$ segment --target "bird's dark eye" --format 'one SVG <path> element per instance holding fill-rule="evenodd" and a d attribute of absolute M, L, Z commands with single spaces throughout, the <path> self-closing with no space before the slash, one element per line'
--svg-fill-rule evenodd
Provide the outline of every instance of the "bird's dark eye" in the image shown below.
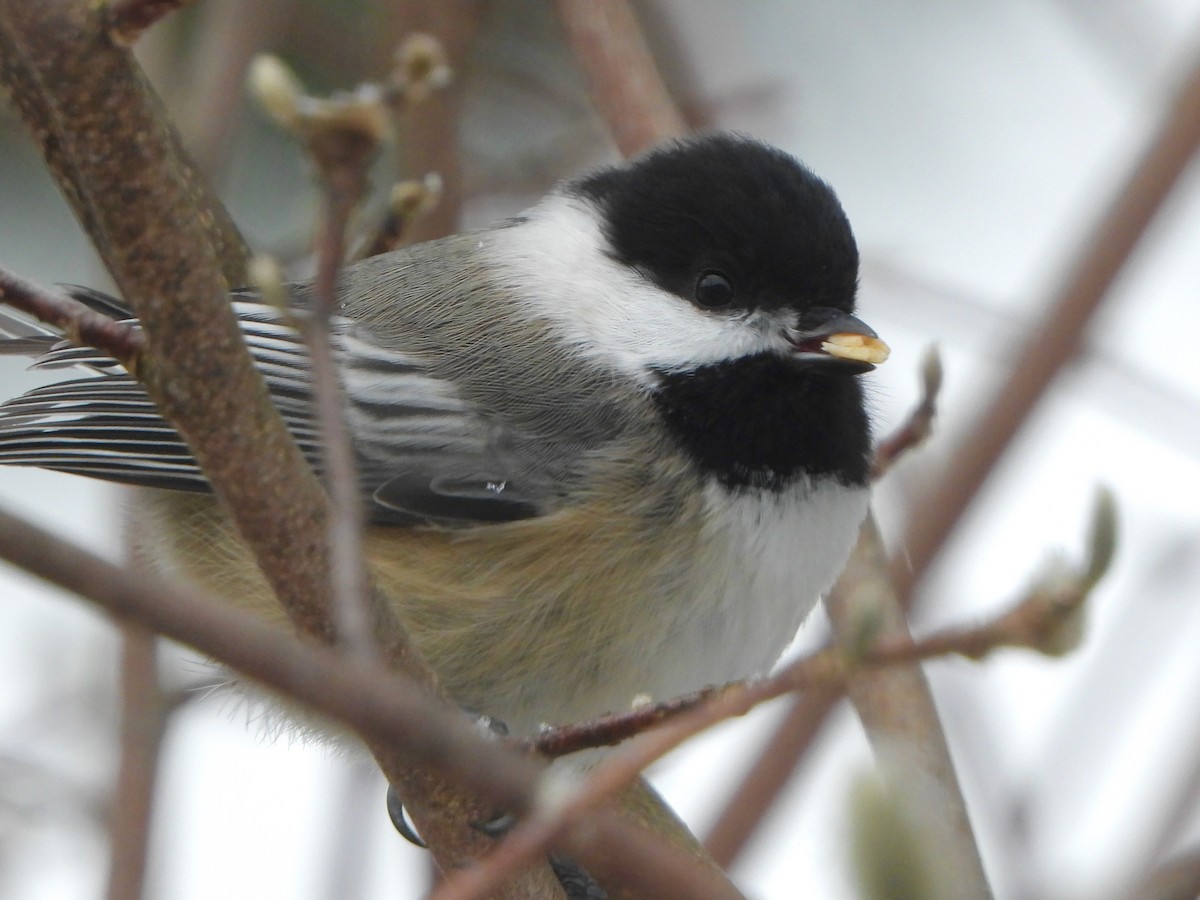
<path fill-rule="evenodd" d="M 695 300 L 700 306 L 711 309 L 721 308 L 731 305 L 734 300 L 734 290 L 732 282 L 724 273 L 714 270 L 707 270 L 700 275 L 696 282 L 694 292 Z"/>

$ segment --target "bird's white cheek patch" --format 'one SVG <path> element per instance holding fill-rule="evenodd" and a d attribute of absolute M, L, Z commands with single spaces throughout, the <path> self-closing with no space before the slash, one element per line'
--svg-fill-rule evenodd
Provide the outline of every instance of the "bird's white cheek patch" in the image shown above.
<path fill-rule="evenodd" d="M 567 341 L 606 366 L 616 365 L 622 373 L 640 379 L 648 378 L 648 369 L 685 369 L 769 350 L 780 346 L 779 329 L 766 321 L 703 312 L 681 298 L 664 291 L 627 266 L 609 257 L 595 212 L 582 199 L 552 194 L 530 212 L 527 222 L 497 232 L 488 249 L 497 272 L 506 273 L 509 285 L 528 299 L 531 315 L 546 321 Z"/>

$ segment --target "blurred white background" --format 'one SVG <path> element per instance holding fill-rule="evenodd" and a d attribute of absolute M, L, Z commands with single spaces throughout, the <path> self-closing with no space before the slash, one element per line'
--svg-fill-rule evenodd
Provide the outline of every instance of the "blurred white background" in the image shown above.
<path fill-rule="evenodd" d="M 907 500 L 933 481 L 1015 351 L 1027 340 L 1051 290 L 1141 147 L 1200 46 L 1200 2 L 1192 0 L 1012 0 L 1002 3 L 888 3 L 881 0 L 656 0 L 638 5 L 674 92 L 695 119 L 755 135 L 795 153 L 835 186 L 855 226 L 864 260 L 860 310 L 893 348 L 893 358 L 870 379 L 881 434 L 901 420 L 917 395 L 916 367 L 924 347 L 937 342 L 947 363 L 947 381 L 938 434 L 880 485 L 877 507 L 895 553 Z M 1086 638 L 1077 653 L 1059 661 L 1008 651 L 977 665 L 952 659 L 927 666 L 998 898 L 1121 897 L 1134 872 L 1200 840 L 1200 355 L 1200 176 L 1194 165 L 1088 334 L 1086 355 L 1060 379 L 992 480 L 929 582 L 916 628 L 978 620 L 1015 597 L 1055 549 L 1079 556 L 1092 492 L 1107 483 L 1121 504 L 1122 534 L 1116 569 L 1092 599 Z M 417 897 L 427 878 L 427 861 L 393 832 L 383 812 L 384 785 L 368 766 L 265 725 L 259 711 L 228 694 L 197 689 L 172 721 L 163 758 L 148 897 Z M 107 856 L 103 819 L 116 761 L 116 633 L 107 619 L 5 567 L 0 598 L 0 895 L 22 899 L 102 896 Z M 557 177 L 611 157 L 546 5 L 530 0 L 488 2 L 466 86 L 462 134 L 470 225 L 519 210 Z M 733 874 L 751 897 L 852 897 L 845 809 L 849 788 L 871 762 L 859 725 L 842 709 Z M 0 263 L 32 279 L 106 285 L 102 273 L 16 119 L 0 120 Z M 313 220 L 314 198 L 300 153 L 249 112 L 222 185 L 252 243 L 270 249 L 303 245 Z M 654 771 L 654 780 L 701 835 L 779 713 L 770 706 L 685 747 Z M 0 470 L 0 502 L 114 557 L 119 554 L 119 488 L 31 470 Z M 175 649 L 165 653 L 167 677 L 175 687 L 207 683 L 211 676 L 201 661 Z M 0 360 L 4 398 L 49 379 L 16 360 Z M 818 613 L 799 638 L 808 647 L 825 633 Z M 347 24 L 366 12 L 346 2 Z"/>

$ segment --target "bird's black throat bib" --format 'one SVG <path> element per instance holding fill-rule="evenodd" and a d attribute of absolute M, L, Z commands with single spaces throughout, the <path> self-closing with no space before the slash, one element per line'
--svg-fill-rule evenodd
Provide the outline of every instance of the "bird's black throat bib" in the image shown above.
<path fill-rule="evenodd" d="M 853 375 L 804 364 L 773 354 L 762 354 L 680 372 L 659 372 L 660 386 L 653 397 L 670 433 L 703 473 L 715 477 L 727 487 L 781 489 L 804 476 L 831 476 L 847 486 L 865 486 L 869 477 L 870 435 L 860 382 Z"/>

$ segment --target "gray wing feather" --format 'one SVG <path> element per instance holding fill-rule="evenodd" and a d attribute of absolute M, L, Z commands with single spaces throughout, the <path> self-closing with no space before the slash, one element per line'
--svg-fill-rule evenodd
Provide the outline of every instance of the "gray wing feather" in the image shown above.
<path fill-rule="evenodd" d="M 433 375 L 418 357 L 385 347 L 366 328 L 342 318 L 334 322 L 333 337 L 350 403 L 347 416 L 359 460 L 360 480 L 372 520 L 400 524 L 433 523 L 452 526 L 526 518 L 541 513 L 550 498 L 545 490 L 521 489 L 517 475 L 520 468 L 499 449 L 510 444 L 502 425 L 462 399 L 452 382 Z M 93 349 L 72 346 L 46 327 L 17 316 L 0 316 L 0 327 L 9 337 L 0 343 L 0 352 L 36 352 L 35 368 L 86 367 L 93 376 L 39 387 L 0 405 L 0 464 L 36 466 L 132 484 L 200 492 L 209 488 L 182 439 L 159 414 L 143 390 L 114 359 Z M 279 311 L 240 292 L 233 303 L 243 335 L 275 403 L 311 465 L 320 469 L 319 437 L 312 413 L 307 353 L 303 341 Z M 76 293 L 94 309 L 136 325 L 120 302 L 88 289 Z"/>

